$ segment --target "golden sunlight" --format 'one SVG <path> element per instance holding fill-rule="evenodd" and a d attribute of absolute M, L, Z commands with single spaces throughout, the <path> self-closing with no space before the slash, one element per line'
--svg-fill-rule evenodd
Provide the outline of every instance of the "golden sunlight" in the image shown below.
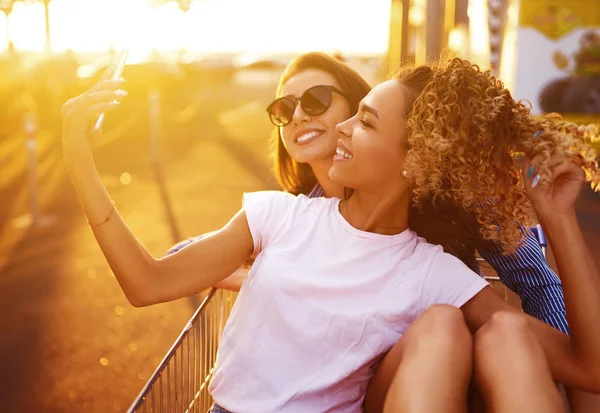
<path fill-rule="evenodd" d="M 135 60 L 145 57 L 153 51 L 232 52 L 301 52 L 311 50 L 337 50 L 348 53 L 383 53 L 387 48 L 389 26 L 390 0 L 376 0 L 368 3 L 362 0 L 247 0 L 193 0 L 187 12 L 182 11 L 174 0 L 154 7 L 149 0 L 52 0 L 49 7 L 51 50 L 59 52 L 70 49 L 76 52 L 104 52 L 114 48 L 129 47 Z M 19 1 L 8 19 L 0 12 L 0 47 L 5 49 L 10 38 L 18 51 L 44 51 L 45 45 L 44 6 L 39 2 Z"/>

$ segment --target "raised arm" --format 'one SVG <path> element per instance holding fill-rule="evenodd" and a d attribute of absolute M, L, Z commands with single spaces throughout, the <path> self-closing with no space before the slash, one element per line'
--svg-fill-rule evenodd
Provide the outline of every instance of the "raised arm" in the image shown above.
<path fill-rule="evenodd" d="M 249 275 L 249 266 L 247 265 L 237 269 L 236 271 L 226 278 L 220 281 L 213 286 L 216 288 L 238 292 Z M 182 241 L 174 245 L 168 250 L 166 255 L 171 255 L 192 244 L 193 243 L 206 237 L 213 233 L 210 233 L 190 238 L 184 241 Z"/>
<path fill-rule="evenodd" d="M 585 243 L 576 218 L 574 205 L 584 180 L 584 172 L 569 159 L 555 158 L 551 159 L 552 165 L 552 179 L 547 183 L 532 184 L 537 180 L 530 172 L 526 180 L 528 194 L 540 220 L 547 233 L 554 252 L 563 287 L 571 338 L 533 318 L 528 319 L 546 354 L 554 378 L 568 386 L 596 393 L 600 392 L 600 325 L 597 321 L 600 317 L 600 274 Z M 517 311 L 504 303 L 491 289 L 487 288 L 462 307 L 468 323 L 473 330 L 477 330 L 498 311 Z"/>
<path fill-rule="evenodd" d="M 244 211 L 240 211 L 224 228 L 173 255 L 160 259 L 153 258 L 130 230 L 114 206 L 96 169 L 88 142 L 88 127 L 98 114 L 109 111 L 118 105 L 117 101 L 125 95 L 119 88 L 122 82 L 101 79 L 92 89 L 66 102 L 62 107 L 63 125 L 62 137 L 64 157 L 72 180 L 99 245 L 117 279 L 130 302 L 135 306 L 143 306 L 176 299 L 198 292 L 215 284 L 231 274 L 249 259 L 253 251 L 253 241 Z"/>

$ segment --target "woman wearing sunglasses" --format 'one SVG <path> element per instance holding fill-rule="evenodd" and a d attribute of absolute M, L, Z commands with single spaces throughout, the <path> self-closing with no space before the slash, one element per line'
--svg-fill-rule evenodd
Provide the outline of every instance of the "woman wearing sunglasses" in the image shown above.
<path fill-rule="evenodd" d="M 600 313 L 600 276 L 581 237 L 572 207 L 584 178 L 581 168 L 572 166 L 572 155 L 596 184 L 600 179 L 594 156 L 585 142 L 595 131 L 546 120 L 537 122 L 496 80 L 458 59 L 440 69 L 422 67 L 408 71 L 374 89 L 362 101 L 357 114 L 336 128 L 340 138 L 329 176 L 338 186 L 356 188 L 348 198 L 310 198 L 272 191 L 245 195 L 244 208 L 221 230 L 164 259 L 154 259 L 139 242 L 116 211 L 96 171 L 86 138 L 90 118 L 116 106 L 115 100 L 122 96 L 119 81 L 103 81 L 87 92 L 63 105 L 63 150 L 69 170 L 97 240 L 130 302 L 137 307 L 172 300 L 200 291 L 225 278 L 254 254 L 256 261 L 234 307 L 223 336 L 211 391 L 217 403 L 230 412 L 292 411 L 361 411 L 365 390 L 381 357 L 396 343 L 400 359 L 389 409 L 418 407 L 422 411 L 463 411 L 471 371 L 470 346 L 462 346 L 462 358 L 439 352 L 428 353 L 442 358 L 448 365 L 426 360 L 423 343 L 425 318 L 438 320 L 437 326 L 465 339 L 466 328 L 475 333 L 475 376 L 490 408 L 509 412 L 505 401 L 520 392 L 514 391 L 500 397 L 492 384 L 509 375 L 499 366 L 487 363 L 485 337 L 509 324 L 532 337 L 529 349 L 542 362 L 524 367 L 540 386 L 533 389 L 555 400 L 554 388 L 547 385 L 551 378 L 577 388 L 600 392 L 600 328 L 595 317 Z M 417 237 L 408 227 L 436 217 L 428 209 L 430 196 L 439 196 L 442 204 L 456 205 L 479 224 L 478 233 L 509 251 L 524 237 L 514 218 L 527 222 L 526 194 L 510 157 L 513 150 L 534 156 L 526 173 L 526 190 L 551 239 L 565 286 L 573 339 L 535 319 L 521 315 L 497 296 L 484 280 L 451 255 Z M 407 370 L 416 378 L 435 377 L 436 398 L 414 383 L 405 387 Z M 419 216 L 410 208 L 414 197 L 424 208 Z M 297 131 L 294 138 L 310 139 Z M 417 367 L 408 360 L 423 360 Z"/>

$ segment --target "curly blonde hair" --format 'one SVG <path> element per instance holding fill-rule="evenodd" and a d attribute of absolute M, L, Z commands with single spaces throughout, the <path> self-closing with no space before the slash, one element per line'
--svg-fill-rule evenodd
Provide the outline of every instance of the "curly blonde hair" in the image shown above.
<path fill-rule="evenodd" d="M 419 208 L 426 206 L 449 205 L 464 211 L 476 220 L 476 231 L 481 238 L 500 244 L 504 252 L 513 252 L 525 238 L 522 226 L 532 224 L 533 211 L 526 195 L 521 172 L 514 158 L 521 153 L 530 158 L 541 154 L 543 160 L 537 171 L 543 184 L 550 179 L 550 157 L 554 152 L 571 156 L 581 165 L 593 189 L 600 190 L 600 176 L 597 154 L 590 144 L 598 139 L 598 127 L 593 125 L 581 126 L 565 121 L 556 113 L 537 120 L 524 103 L 515 101 L 503 84 L 488 71 L 483 71 L 467 61 L 456 58 L 447 62 L 430 66 L 404 67 L 392 77 L 401 83 L 405 91 L 405 104 L 406 130 L 409 147 L 405 166 L 414 185 L 414 203 Z"/>

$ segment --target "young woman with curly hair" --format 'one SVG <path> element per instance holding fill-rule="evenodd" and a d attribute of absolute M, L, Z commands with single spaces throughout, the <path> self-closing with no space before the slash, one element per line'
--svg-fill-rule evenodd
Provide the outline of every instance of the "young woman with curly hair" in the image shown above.
<path fill-rule="evenodd" d="M 534 395 L 547 394 L 552 379 L 586 391 L 600 392 L 600 277 L 581 235 L 572 206 L 585 177 L 598 185 L 598 169 L 587 144 L 597 131 L 552 120 L 537 121 L 506 92 L 494 78 L 463 61 L 455 60 L 439 68 L 416 68 L 376 87 L 362 100 L 356 115 L 336 127 L 340 137 L 329 177 L 339 185 L 355 189 L 347 199 L 310 198 L 272 191 L 244 195 L 244 206 L 224 228 L 170 256 L 155 260 L 134 236 L 116 210 L 97 173 L 87 141 L 88 123 L 99 113 L 114 108 L 120 82 L 107 80 L 63 105 L 63 145 L 65 160 L 96 238 L 127 297 L 134 306 L 144 306 L 179 298 L 202 290 L 225 278 L 254 254 L 257 258 L 225 328 L 210 390 L 219 408 L 237 412 L 292 411 L 361 411 L 365 390 L 381 358 L 396 342 L 398 351 L 382 362 L 400 355 L 388 409 L 416 406 L 424 411 L 464 411 L 471 366 L 487 404 L 497 411 L 507 411 L 516 397 L 496 385 L 515 375 L 488 360 L 485 339 L 506 327 L 519 330 L 535 362 L 523 369 L 540 384 Z M 484 239 L 500 243 L 508 252 L 522 239 L 519 224 L 528 218 L 527 195 L 549 235 L 563 281 L 572 337 L 510 307 L 476 274 L 454 256 L 420 238 L 408 228 L 412 221 L 427 237 L 430 225 L 423 217 L 437 218 L 433 208 L 464 211 L 464 222 L 471 220 Z M 422 397 L 424 392 L 409 392 L 411 386 L 426 383 L 427 374 L 406 376 L 419 371 L 412 361 L 423 358 L 424 326 L 435 326 L 434 319 L 463 342 L 462 356 L 470 355 L 470 333 L 475 333 L 475 360 L 437 351 L 430 353 L 452 365 L 422 364 L 421 369 L 436 367 L 445 374 L 436 379 L 436 397 Z M 438 241 L 449 251 L 470 242 L 449 228 Z M 523 183 L 512 161 L 513 151 L 521 151 L 532 158 Z M 467 189 L 464 180 L 491 186 L 486 194 L 478 187 Z M 414 201 L 423 209 L 410 211 Z"/>
<path fill-rule="evenodd" d="M 517 222 L 529 223 L 533 214 L 527 196 L 531 198 L 539 219 L 548 230 L 556 255 L 570 311 L 568 318 L 575 334 L 590 334 L 591 315 L 597 309 L 570 304 L 583 298 L 587 288 L 597 288 L 597 271 L 583 242 L 574 217 L 574 203 L 585 177 L 597 190 L 600 179 L 596 153 L 590 149 L 590 143 L 598 138 L 596 126 L 579 126 L 563 121 L 556 114 L 537 121 L 523 104 L 514 101 L 501 82 L 467 62 L 456 59 L 439 67 L 408 67 L 400 71 L 385 87 L 398 89 L 388 97 L 389 104 L 401 109 L 405 119 L 401 128 L 407 153 L 404 160 L 405 174 L 413 186 L 413 200 L 417 206 L 408 217 L 411 229 L 458 255 L 471 253 L 474 231 L 502 246 L 506 252 L 512 251 L 526 235 Z M 562 404 L 552 380 L 559 380 L 556 360 L 548 361 L 557 354 L 545 346 L 553 340 L 537 330 L 539 326 L 521 315 L 498 313 L 477 334 L 472 348 L 470 331 L 478 330 L 471 318 L 479 305 L 484 319 L 490 314 L 482 302 L 487 293 L 482 292 L 462 308 L 463 314 L 448 308 L 427 312 L 416 321 L 383 361 L 370 384 L 364 411 L 380 412 L 390 381 L 396 376 L 387 407 L 390 411 L 452 412 L 465 410 L 465 387 L 473 366 L 477 383 L 492 411 L 562 411 Z M 591 412 L 598 399 L 573 390 L 572 412 Z M 524 174 L 529 185 L 525 186 L 512 157 L 523 153 L 534 160 Z M 369 122 L 379 122 L 367 110 L 361 119 L 360 113 L 349 121 L 356 130 L 373 127 Z M 578 280 L 580 268 L 593 277 Z M 575 319 L 588 310 L 587 323 Z M 455 219 L 450 220 L 436 211 L 444 211 Z"/>

